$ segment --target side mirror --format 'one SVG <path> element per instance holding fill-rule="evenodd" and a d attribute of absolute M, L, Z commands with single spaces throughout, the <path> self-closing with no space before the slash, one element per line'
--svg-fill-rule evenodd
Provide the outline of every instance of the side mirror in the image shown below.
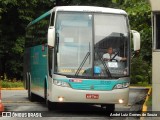
<path fill-rule="evenodd" d="M 54 47 L 55 39 L 55 27 L 54 26 L 50 26 L 48 29 L 48 46 L 53 47 Z"/>
<path fill-rule="evenodd" d="M 131 30 L 131 32 L 133 36 L 133 43 L 134 51 L 139 51 L 140 49 L 140 33 L 134 30 Z"/>

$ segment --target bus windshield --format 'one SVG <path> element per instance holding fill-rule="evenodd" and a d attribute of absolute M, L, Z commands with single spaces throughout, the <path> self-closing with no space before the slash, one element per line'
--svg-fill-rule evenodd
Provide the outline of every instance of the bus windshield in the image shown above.
<path fill-rule="evenodd" d="M 129 39 L 129 35 L 126 16 L 122 15 L 114 14 L 90 13 L 74 12 L 58 12 L 56 22 L 56 42 L 54 56 L 54 66 L 55 68 L 54 73 L 73 76 L 74 77 L 78 76 L 89 77 L 103 78 L 114 77 L 119 77 L 129 75 Z M 112 47 L 113 51 L 112 57 L 108 60 L 104 57 L 109 47 Z M 126 61 L 121 61 L 123 57 Z"/>

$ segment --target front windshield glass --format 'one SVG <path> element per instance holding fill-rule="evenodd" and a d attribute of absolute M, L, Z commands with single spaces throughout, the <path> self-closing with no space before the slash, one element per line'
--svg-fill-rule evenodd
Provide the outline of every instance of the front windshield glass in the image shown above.
<path fill-rule="evenodd" d="M 125 15 L 111 14 L 93 13 L 67 12 L 58 12 L 57 15 L 56 24 L 55 29 L 56 27 L 56 42 L 54 52 L 54 73 L 66 75 L 70 75 L 74 77 L 79 76 L 89 77 L 96 78 L 107 78 L 127 76 L 129 75 L 129 43 L 129 35 L 128 28 L 127 19 Z M 108 54 L 110 48 L 112 53 Z"/>
<path fill-rule="evenodd" d="M 92 59 L 91 59 L 93 54 L 92 53 L 92 27 L 92 14 L 87 13 L 63 12 L 59 12 L 57 16 L 56 25 L 56 37 L 55 62 L 55 72 L 58 73 L 66 75 L 75 75 L 73 76 L 80 75 L 84 75 L 84 70 L 87 69 L 91 69 L 93 64 Z M 85 74 L 85 76 L 91 76 L 91 70 Z"/>
<path fill-rule="evenodd" d="M 106 14 L 95 14 L 94 17 L 95 38 L 95 52 L 94 67 L 99 67 L 100 73 L 97 74 L 100 76 L 105 76 L 116 77 L 125 76 L 129 74 L 129 67 L 128 69 L 129 63 L 128 64 L 129 58 L 129 33 L 128 31 L 126 18 L 124 15 Z"/>

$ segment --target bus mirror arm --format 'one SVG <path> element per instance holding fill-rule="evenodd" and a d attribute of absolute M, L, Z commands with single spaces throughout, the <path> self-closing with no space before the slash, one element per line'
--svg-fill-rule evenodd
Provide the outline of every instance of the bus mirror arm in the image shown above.
<path fill-rule="evenodd" d="M 133 38 L 133 48 L 135 52 L 140 50 L 140 33 L 135 30 L 131 30 L 131 31 Z"/>
<path fill-rule="evenodd" d="M 50 47 L 54 47 L 55 39 L 55 27 L 53 26 L 49 26 L 48 31 L 48 37 L 47 35 L 48 39 L 47 37 L 48 41 L 48 46 Z"/>

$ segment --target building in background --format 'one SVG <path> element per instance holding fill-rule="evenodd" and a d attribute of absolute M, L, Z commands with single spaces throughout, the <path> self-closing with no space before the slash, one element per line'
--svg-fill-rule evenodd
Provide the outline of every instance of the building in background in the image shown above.
<path fill-rule="evenodd" d="M 152 11 L 152 39 L 153 43 L 152 56 L 152 89 L 153 87 L 152 96 L 152 110 L 155 111 L 160 111 L 160 0 L 150 0 L 151 7 Z"/>

